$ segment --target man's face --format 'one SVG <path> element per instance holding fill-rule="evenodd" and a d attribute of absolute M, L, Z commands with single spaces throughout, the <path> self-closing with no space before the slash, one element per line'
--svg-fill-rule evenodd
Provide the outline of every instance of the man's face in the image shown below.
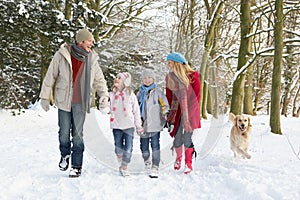
<path fill-rule="evenodd" d="M 78 46 L 84 49 L 89 52 L 91 52 L 91 49 L 93 45 L 93 40 L 85 40 L 83 41 L 78 43 Z"/>

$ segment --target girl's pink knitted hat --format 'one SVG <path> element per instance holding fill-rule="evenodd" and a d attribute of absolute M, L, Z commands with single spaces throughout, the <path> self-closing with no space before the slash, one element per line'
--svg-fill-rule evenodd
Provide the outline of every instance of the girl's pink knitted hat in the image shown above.
<path fill-rule="evenodd" d="M 130 73 L 126 72 L 122 72 L 116 75 L 119 77 L 120 77 L 123 82 L 125 86 L 125 87 L 129 87 L 131 84 L 131 77 Z"/>

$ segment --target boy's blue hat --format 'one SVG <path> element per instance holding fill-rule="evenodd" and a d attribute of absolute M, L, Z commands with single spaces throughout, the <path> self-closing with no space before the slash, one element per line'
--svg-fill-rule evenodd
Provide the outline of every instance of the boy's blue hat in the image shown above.
<path fill-rule="evenodd" d="M 170 60 L 181 63 L 182 64 L 186 64 L 187 62 L 184 56 L 181 54 L 177 52 L 173 52 L 169 54 L 168 54 L 166 59 L 167 61 Z"/>

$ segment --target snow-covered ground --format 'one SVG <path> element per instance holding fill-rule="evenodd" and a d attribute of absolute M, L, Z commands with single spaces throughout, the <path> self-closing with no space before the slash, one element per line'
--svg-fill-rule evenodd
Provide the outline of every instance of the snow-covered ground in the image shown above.
<path fill-rule="evenodd" d="M 63 172 L 58 169 L 58 162 L 60 158 L 58 143 L 57 109 L 52 107 L 48 113 L 35 106 L 20 115 L 12 116 L 8 110 L 0 110 L 1 140 L 0 150 L 1 154 L 0 181 L 0 199 L 121 199 L 170 199 L 174 200 L 193 199 L 264 200 L 293 200 L 300 199 L 300 119 L 288 117 L 281 120 L 283 135 L 276 135 L 271 133 L 269 127 L 269 116 L 263 115 L 251 117 L 253 126 L 252 141 L 250 149 L 251 159 L 234 159 L 229 146 L 229 132 L 231 124 L 227 119 L 221 123 L 221 128 L 212 129 L 211 120 L 203 120 L 201 129 L 194 134 L 194 141 L 197 151 L 201 152 L 202 145 L 208 133 L 215 134 L 217 143 L 214 149 L 206 156 L 198 157 L 194 162 L 194 172 L 186 176 L 182 171 L 174 171 L 172 167 L 174 157 L 169 149 L 173 141 L 165 131 L 161 135 L 162 161 L 160 168 L 160 174 L 158 179 L 152 179 L 143 173 L 143 164 L 139 147 L 139 140 L 137 135 L 134 139 L 134 148 L 132 160 L 129 166 L 132 176 L 124 178 L 119 175 L 117 163 L 113 150 L 113 137 L 109 128 L 108 117 L 95 110 L 87 116 L 84 137 L 86 144 L 86 149 L 84 156 L 83 173 L 81 177 L 72 179 L 68 177 L 68 171 Z M 220 138 L 217 137 L 216 131 L 220 131 Z"/>

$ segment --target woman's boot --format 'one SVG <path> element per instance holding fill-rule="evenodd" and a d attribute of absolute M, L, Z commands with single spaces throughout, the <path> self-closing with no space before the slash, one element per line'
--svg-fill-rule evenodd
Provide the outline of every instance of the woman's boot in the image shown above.
<path fill-rule="evenodd" d="M 176 155 L 176 159 L 174 165 L 174 170 L 179 170 L 181 167 L 181 163 L 183 150 L 183 146 L 181 146 L 176 148 L 175 149 Z"/>
<path fill-rule="evenodd" d="M 185 168 L 184 173 L 187 174 L 188 174 L 193 170 L 192 165 L 192 157 L 194 152 L 194 148 L 193 147 L 191 148 L 185 148 Z"/>

